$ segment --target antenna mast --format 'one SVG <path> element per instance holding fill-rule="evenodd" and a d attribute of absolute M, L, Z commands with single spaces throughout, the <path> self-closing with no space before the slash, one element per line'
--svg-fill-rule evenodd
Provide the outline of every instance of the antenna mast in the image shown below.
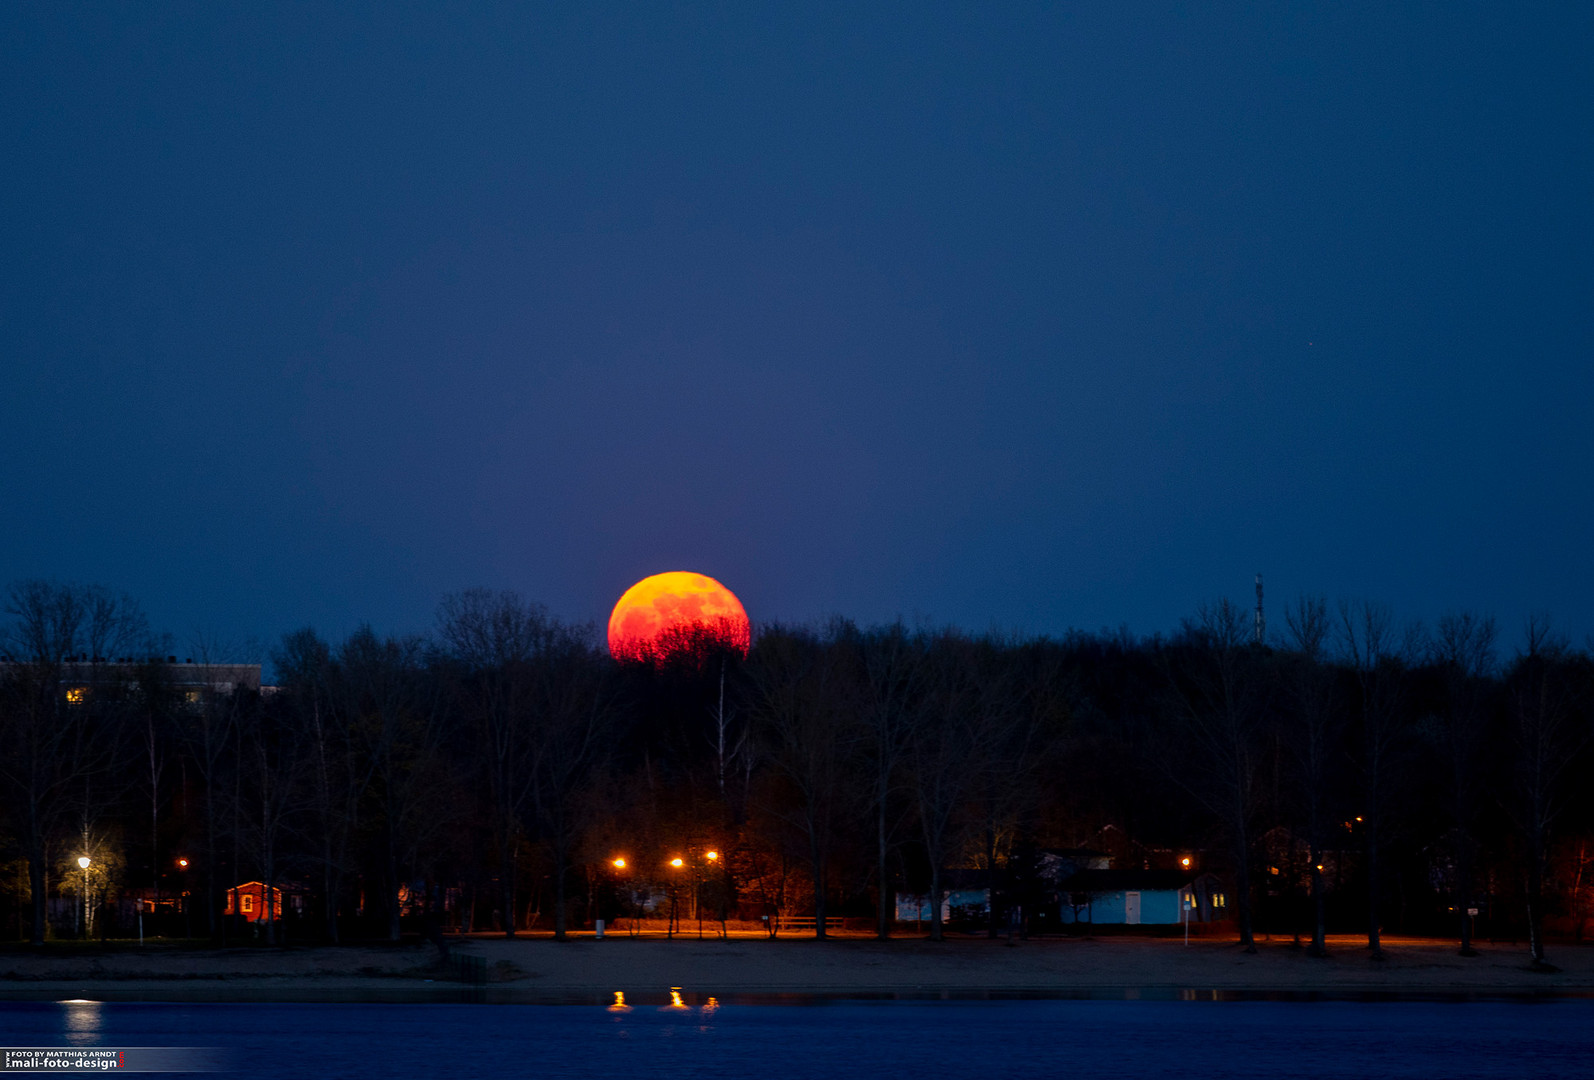
<path fill-rule="evenodd" d="M 1263 579 L 1261 574 L 1257 573 L 1255 579 L 1256 598 L 1255 619 L 1255 643 L 1260 646 L 1265 643 L 1265 619 L 1263 603 Z"/>

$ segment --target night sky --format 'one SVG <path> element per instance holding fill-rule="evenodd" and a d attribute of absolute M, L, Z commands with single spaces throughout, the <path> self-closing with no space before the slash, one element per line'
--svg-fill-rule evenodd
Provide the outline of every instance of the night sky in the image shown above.
<path fill-rule="evenodd" d="M 0 6 L 0 576 L 101 582 L 136 595 L 161 629 L 265 640 L 307 623 L 335 636 L 368 619 L 381 631 L 425 630 L 443 593 L 475 585 L 515 588 L 570 620 L 601 620 L 626 585 L 667 568 L 711 573 L 738 593 L 756 622 L 844 615 L 1056 634 L 1074 627 L 1170 631 L 1201 602 L 1225 595 L 1250 605 L 1254 572 L 1266 574 L 1271 616 L 1302 591 L 1385 601 L 1404 619 L 1471 607 L 1498 615 L 1509 642 L 1528 611 L 1547 610 L 1578 643 L 1594 628 L 1594 75 L 1594 5 L 1582 4 L 582 4 L 83 4 L 51 1 Z"/>

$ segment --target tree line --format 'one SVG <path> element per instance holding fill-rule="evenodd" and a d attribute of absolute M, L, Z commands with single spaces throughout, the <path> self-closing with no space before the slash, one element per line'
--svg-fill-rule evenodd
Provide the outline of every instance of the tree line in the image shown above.
<path fill-rule="evenodd" d="M 953 882 L 984 886 L 991 900 L 963 930 L 1043 932 L 1065 886 L 1042 873 L 1045 851 L 1098 848 L 1126 868 L 1172 868 L 1188 856 L 1226 881 L 1244 947 L 1260 932 L 1289 933 L 1320 955 L 1330 931 L 1363 933 L 1376 956 L 1384 930 L 1453 935 L 1467 953 L 1476 927 L 1524 938 L 1542 964 L 1547 930 L 1581 937 L 1594 893 L 1594 804 L 1587 781 L 1594 731 L 1594 660 L 1536 617 L 1507 641 L 1491 618 L 1463 612 L 1426 627 L 1399 624 L 1383 606 L 1306 597 L 1288 606 L 1281 630 L 1262 641 L 1248 613 L 1225 601 L 1202 607 L 1170 635 L 1138 639 L 1121 632 L 1030 638 L 901 625 L 762 626 L 745 656 L 708 628 L 684 629 L 655 662 L 616 663 L 588 628 L 568 624 L 514 593 L 471 590 L 445 599 L 429 634 L 386 636 L 365 627 L 336 642 L 307 629 L 283 637 L 269 656 L 275 685 L 197 692 L 179 685 L 136 602 L 103 588 L 32 581 L 8 589 L 0 657 L 0 826 L 6 862 L 0 916 L 16 937 L 41 943 L 51 932 L 50 897 L 136 895 L 152 906 L 180 897 L 189 932 L 222 940 L 242 928 L 226 916 L 228 890 L 253 879 L 305 901 L 258 926 L 329 942 L 442 929 L 567 932 L 690 891 L 712 920 L 811 913 L 821 937 L 836 917 L 869 918 L 882 939 L 897 930 L 895 895 L 944 896 Z M 942 904 L 930 902 L 928 934 L 943 937 Z"/>

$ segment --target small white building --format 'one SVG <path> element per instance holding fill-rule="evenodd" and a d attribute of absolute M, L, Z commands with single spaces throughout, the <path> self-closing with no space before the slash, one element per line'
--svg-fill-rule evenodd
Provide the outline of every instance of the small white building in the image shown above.
<path fill-rule="evenodd" d="M 1201 923 L 1228 919 L 1228 899 L 1218 878 L 1213 875 L 1185 870 L 1080 870 L 1060 884 L 1060 918 L 1066 924 L 1123 925 L 1176 925 L 1184 922 Z"/>
<path fill-rule="evenodd" d="M 941 916 L 943 922 L 950 922 L 957 912 L 975 913 L 982 916 L 989 913 L 989 891 L 985 888 L 942 889 Z M 928 894 L 915 894 L 897 893 L 896 898 L 896 920 L 900 922 L 932 922 L 932 909 Z"/>

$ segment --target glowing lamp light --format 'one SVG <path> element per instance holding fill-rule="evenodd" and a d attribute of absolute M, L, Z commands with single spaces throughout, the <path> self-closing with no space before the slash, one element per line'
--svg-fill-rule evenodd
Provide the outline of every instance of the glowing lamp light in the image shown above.
<path fill-rule="evenodd" d="M 180 858 L 176 861 L 179 868 L 186 869 L 190 862 L 185 858 Z"/>
<path fill-rule="evenodd" d="M 684 865 L 684 861 L 681 857 L 671 858 L 669 865 L 675 868 L 680 868 Z"/>
<path fill-rule="evenodd" d="M 91 864 L 91 859 L 87 856 L 82 856 L 77 859 L 77 863 L 80 868 L 86 870 Z"/>
<path fill-rule="evenodd" d="M 624 869 L 626 866 L 626 860 L 622 857 L 618 857 L 612 860 L 612 865 L 618 869 Z"/>
<path fill-rule="evenodd" d="M 711 850 L 706 853 L 705 857 L 711 861 L 717 860 L 719 856 L 717 851 Z"/>
<path fill-rule="evenodd" d="M 1181 859 L 1181 865 L 1185 868 L 1189 868 L 1191 864 L 1191 859 L 1187 856 Z"/>

